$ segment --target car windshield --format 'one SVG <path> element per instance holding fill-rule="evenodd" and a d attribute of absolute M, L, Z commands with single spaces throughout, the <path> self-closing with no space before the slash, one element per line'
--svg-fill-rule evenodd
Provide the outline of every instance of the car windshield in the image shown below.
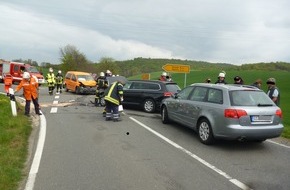
<path fill-rule="evenodd" d="M 26 67 L 26 71 L 32 73 L 39 73 L 39 72 L 36 67 L 35 67 L 29 66 L 31 67 Z"/>
<path fill-rule="evenodd" d="M 180 87 L 176 84 L 166 84 L 166 87 L 169 92 L 176 93 L 179 91 L 180 91 Z"/>
<path fill-rule="evenodd" d="M 262 91 L 244 90 L 239 90 L 235 91 L 231 91 L 230 94 L 231 105 L 234 106 L 274 106 L 274 104 L 272 100 Z"/>
<path fill-rule="evenodd" d="M 94 80 L 92 76 L 90 75 L 78 75 L 77 77 L 79 81 L 90 81 Z"/>

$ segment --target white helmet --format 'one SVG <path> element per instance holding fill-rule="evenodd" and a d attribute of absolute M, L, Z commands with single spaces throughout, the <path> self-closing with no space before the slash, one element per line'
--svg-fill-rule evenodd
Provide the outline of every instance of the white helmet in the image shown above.
<path fill-rule="evenodd" d="M 100 72 L 100 76 L 103 77 L 105 76 L 104 72 Z"/>
<path fill-rule="evenodd" d="M 53 69 L 51 68 L 49 68 L 49 72 L 53 72 Z"/>
<path fill-rule="evenodd" d="M 59 70 L 58 73 L 61 74 L 61 70 Z"/>
<path fill-rule="evenodd" d="M 225 77 L 225 73 L 221 72 L 222 73 L 219 73 L 218 77 Z"/>
<path fill-rule="evenodd" d="M 107 70 L 106 73 L 109 74 L 112 72 L 109 70 Z"/>
<path fill-rule="evenodd" d="M 30 79 L 30 74 L 28 72 L 24 72 L 23 75 L 23 79 Z"/>
<path fill-rule="evenodd" d="M 167 76 L 167 73 L 165 72 L 163 72 L 161 76 Z"/>

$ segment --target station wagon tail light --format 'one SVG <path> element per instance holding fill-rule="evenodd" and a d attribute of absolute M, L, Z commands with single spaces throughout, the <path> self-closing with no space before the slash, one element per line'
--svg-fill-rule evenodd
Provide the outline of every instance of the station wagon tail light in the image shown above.
<path fill-rule="evenodd" d="M 169 97 L 173 95 L 172 94 L 171 92 L 164 92 L 163 96 L 165 97 Z"/>
<path fill-rule="evenodd" d="M 248 113 L 244 110 L 240 109 L 225 109 L 224 114 L 225 117 L 228 118 L 234 118 L 238 119 L 243 116 L 246 116 L 247 114 Z"/>
<path fill-rule="evenodd" d="M 282 116 L 282 111 L 283 110 L 279 109 L 277 110 L 276 111 L 276 115 L 281 118 L 282 118 L 283 114 Z"/>

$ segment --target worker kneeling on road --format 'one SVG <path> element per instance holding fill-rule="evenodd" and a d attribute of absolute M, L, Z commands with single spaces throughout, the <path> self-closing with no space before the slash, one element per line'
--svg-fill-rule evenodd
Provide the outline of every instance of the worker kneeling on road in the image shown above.
<path fill-rule="evenodd" d="M 25 107 L 25 115 L 28 116 L 29 116 L 30 111 L 30 107 L 31 101 L 31 99 L 33 103 L 35 108 L 35 113 L 39 115 L 43 115 L 40 112 L 38 100 L 38 84 L 34 78 L 30 76 L 31 75 L 27 72 L 24 72 L 23 74 L 23 78 L 19 85 L 16 87 L 15 92 L 15 93 L 21 89 L 22 87 L 23 89 L 23 91 L 26 102 Z"/>
<path fill-rule="evenodd" d="M 106 121 L 111 120 L 113 117 L 113 121 L 119 121 L 119 116 L 120 118 L 119 112 L 118 110 L 119 106 L 123 100 L 123 85 L 121 81 L 117 81 L 113 83 L 106 89 L 105 93 L 106 111 Z"/>

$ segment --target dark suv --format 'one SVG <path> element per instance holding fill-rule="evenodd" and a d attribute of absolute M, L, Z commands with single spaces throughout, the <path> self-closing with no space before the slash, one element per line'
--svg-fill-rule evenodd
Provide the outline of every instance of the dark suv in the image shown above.
<path fill-rule="evenodd" d="M 122 104 L 125 106 L 131 105 L 133 105 L 137 106 L 141 108 L 146 112 L 150 112 L 148 113 L 154 112 L 159 109 L 161 101 L 165 98 L 169 97 L 174 94 L 178 92 L 181 88 L 174 82 L 170 82 L 154 80 L 129 80 L 124 86 L 124 100 Z"/>

